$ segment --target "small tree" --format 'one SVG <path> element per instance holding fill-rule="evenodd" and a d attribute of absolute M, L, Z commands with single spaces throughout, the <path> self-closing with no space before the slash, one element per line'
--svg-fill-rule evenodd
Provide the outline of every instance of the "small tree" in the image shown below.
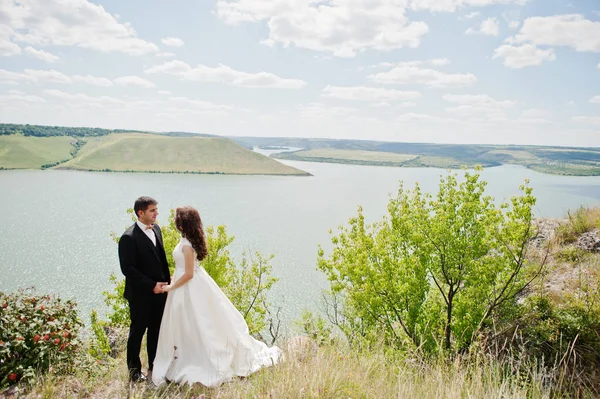
<path fill-rule="evenodd" d="M 400 186 L 397 196 L 388 203 L 388 215 L 381 221 L 367 226 L 361 207 L 356 217 L 350 219 L 348 227 L 341 227 L 339 235 L 332 238 L 334 248 L 330 257 L 325 257 L 323 249 L 319 248 L 318 268 L 326 273 L 333 293 L 344 297 L 344 321 L 339 324 L 349 337 L 357 334 L 369 340 L 381 336 L 390 344 L 400 346 L 408 343 L 428 351 L 444 348 L 449 351 L 465 350 L 502 307 L 515 303 L 516 296 L 526 288 L 537 274 L 533 272 L 527 259 L 527 244 L 532 237 L 532 208 L 536 201 L 527 183 L 519 187 L 522 193 L 496 208 L 491 197 L 483 195 L 486 184 L 477 173 L 465 173 L 463 182 L 459 183 L 455 173 L 441 179 L 437 197 L 422 192 L 417 184 L 412 192 Z"/>

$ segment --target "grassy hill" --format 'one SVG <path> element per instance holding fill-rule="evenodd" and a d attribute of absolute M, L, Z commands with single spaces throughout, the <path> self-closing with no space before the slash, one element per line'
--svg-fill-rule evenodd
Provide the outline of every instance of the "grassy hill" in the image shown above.
<path fill-rule="evenodd" d="M 38 169 L 44 166 L 67 160 L 71 158 L 71 152 L 76 148 L 69 143 L 74 139 L 66 136 L 56 137 L 25 137 L 21 135 L 10 135 L 6 136 L 0 136 L 0 168 L 7 169 Z"/>
<path fill-rule="evenodd" d="M 77 170 L 151 172 L 202 173 L 292 175 L 307 175 L 307 173 L 288 166 L 238 145 L 228 139 L 208 137 L 176 137 L 137 133 L 113 133 L 105 136 L 88 138 L 86 143 L 76 157 L 69 161 L 58 165 L 56 169 L 73 169 Z"/>
<path fill-rule="evenodd" d="M 412 143 L 384 142 L 373 141 L 294 138 L 232 137 L 233 140 L 244 146 L 275 147 L 289 147 L 302 148 L 302 150 L 272 154 L 273 158 L 305 161 L 413 167 L 459 168 L 463 166 L 480 165 L 484 167 L 498 166 L 504 164 L 516 164 L 544 173 L 564 175 L 591 176 L 600 175 L 600 148 L 553 147 L 549 146 L 491 145 Z"/>

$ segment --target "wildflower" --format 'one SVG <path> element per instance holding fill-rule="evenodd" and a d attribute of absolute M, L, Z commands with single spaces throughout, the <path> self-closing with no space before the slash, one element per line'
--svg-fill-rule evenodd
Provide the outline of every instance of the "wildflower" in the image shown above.
<path fill-rule="evenodd" d="M 33 339 L 36 344 L 39 340 L 40 338 L 40 335 L 35 335 Z"/>
<path fill-rule="evenodd" d="M 9 374 L 8 378 L 12 381 L 16 381 L 17 378 L 17 374 L 16 373 L 13 373 Z"/>

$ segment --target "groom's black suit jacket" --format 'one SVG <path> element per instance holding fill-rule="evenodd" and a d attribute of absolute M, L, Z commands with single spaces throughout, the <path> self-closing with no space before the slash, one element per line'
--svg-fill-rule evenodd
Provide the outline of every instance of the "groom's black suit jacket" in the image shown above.
<path fill-rule="evenodd" d="M 138 299 L 142 300 L 146 297 L 154 295 L 153 290 L 157 282 L 164 282 L 168 283 L 170 279 L 170 275 L 162 238 L 161 228 L 157 225 L 152 226 L 156 237 L 156 247 L 152 241 L 135 222 L 133 225 L 126 230 L 120 238 L 118 248 L 121 270 L 126 277 L 125 286 L 124 297 L 129 300 Z"/>

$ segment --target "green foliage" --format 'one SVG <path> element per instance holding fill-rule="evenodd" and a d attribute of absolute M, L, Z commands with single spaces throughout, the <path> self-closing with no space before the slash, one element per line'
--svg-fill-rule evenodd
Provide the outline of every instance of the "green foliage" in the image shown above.
<path fill-rule="evenodd" d="M 251 334 L 259 335 L 268 324 L 273 322 L 270 310 L 271 305 L 267 297 L 269 291 L 278 279 L 271 276 L 272 270 L 271 262 L 273 255 L 267 257 L 257 252 L 251 257 L 245 253 L 237 266 L 228 249 L 236 237 L 227 235 L 225 226 L 212 227 L 208 226 L 205 231 L 208 251 L 208 256 L 200 263 L 246 319 Z M 110 309 L 107 317 L 111 326 L 124 327 L 129 326 L 129 309 L 127 301 L 123 297 L 125 280 L 111 274 L 110 278 L 113 288 L 103 292 L 105 302 Z M 161 226 L 163 241 L 171 275 L 174 271 L 175 265 L 172 254 L 181 237 L 175 226 L 174 217 L 174 210 L 171 209 L 167 224 Z M 127 210 L 133 221 L 137 220 L 132 208 Z M 113 233 L 111 238 L 118 243 L 119 237 Z"/>
<path fill-rule="evenodd" d="M 25 136 L 45 137 L 60 136 L 75 136 L 79 137 L 90 136 L 101 136 L 116 132 L 111 130 L 96 128 L 74 127 L 49 126 L 35 125 L 31 125 L 27 124 L 23 125 L 15 124 L 0 124 L 0 135 L 21 134 Z"/>
<path fill-rule="evenodd" d="M 130 321 L 129 316 L 129 308 L 127 300 L 124 297 L 125 283 L 125 279 L 121 279 L 115 274 L 112 272 L 108 279 L 113 286 L 112 290 L 106 290 L 102 292 L 105 304 L 109 307 L 110 310 L 107 315 L 110 325 L 115 326 L 124 327 L 128 326 Z"/>
<path fill-rule="evenodd" d="M 29 289 L 7 294 L 0 291 L 0 388 L 21 381 L 32 382 L 37 373 L 45 373 L 51 370 L 57 373 L 69 373 L 73 371 L 75 366 L 75 355 L 80 345 L 78 334 L 79 330 L 82 326 L 77 314 L 76 305 L 72 300 L 64 301 L 57 297 L 36 295 L 33 290 Z"/>
<path fill-rule="evenodd" d="M 90 345 L 89 352 L 94 358 L 101 359 L 110 353 L 111 349 L 109 339 L 105 331 L 104 326 L 107 322 L 99 321 L 97 313 L 94 309 L 90 315 L 91 323 L 91 327 L 93 335 L 90 341 Z"/>
<path fill-rule="evenodd" d="M 327 274 L 333 293 L 342 293 L 344 297 L 344 318 L 340 326 L 347 336 L 359 336 L 368 340 L 383 338 L 388 344 L 399 347 L 409 344 L 428 352 L 444 349 L 453 352 L 466 349 L 490 322 L 493 316 L 508 306 L 515 305 L 515 297 L 529 285 L 531 269 L 526 257 L 527 242 L 533 237 L 531 207 L 536 203 L 527 184 L 520 187 L 521 195 L 496 207 L 491 197 L 483 195 L 486 184 L 477 173 L 464 172 L 464 181 L 459 183 L 454 173 L 441 179 L 436 197 L 422 192 L 418 184 L 412 192 L 400 186 L 397 196 L 388 203 L 388 215 L 380 221 L 367 226 L 361 207 L 357 216 L 350 219 L 348 227 L 341 227 L 338 235 L 331 238 L 335 248 L 329 257 L 319 248 L 318 268 Z"/>
<path fill-rule="evenodd" d="M 301 315 L 301 319 L 296 323 L 307 336 L 315 341 L 320 346 L 334 344 L 335 340 L 331 326 L 322 316 L 313 314 L 311 311 L 304 310 Z"/>
<path fill-rule="evenodd" d="M 594 281 L 587 281 L 577 292 L 565 294 L 560 301 L 552 300 L 548 295 L 540 293 L 527 298 L 516 319 L 509 321 L 510 327 L 502 335 L 505 340 L 513 340 L 518 337 L 518 341 L 509 346 L 518 346 L 520 352 L 524 353 L 533 358 L 542 359 L 549 364 L 572 363 L 577 366 L 583 366 L 588 376 L 600 363 L 600 285 L 597 276 Z M 500 344 L 506 346 L 505 342 Z"/>
<path fill-rule="evenodd" d="M 248 325 L 250 333 L 254 335 L 260 335 L 260 332 L 273 320 L 269 320 L 270 315 L 269 310 L 270 304 L 267 297 L 267 293 L 278 280 L 278 279 L 271 276 L 272 268 L 270 263 L 274 256 L 265 257 L 258 252 L 254 252 L 256 254 L 248 259 L 246 254 L 243 255 L 239 268 L 235 267 L 219 274 L 226 276 L 231 276 L 231 280 L 229 284 L 222 286 L 225 293 L 244 317 Z"/>
<path fill-rule="evenodd" d="M 576 263 L 581 262 L 583 258 L 587 255 L 587 251 L 573 246 L 569 246 L 559 250 L 556 255 L 559 260 L 567 262 Z"/>

